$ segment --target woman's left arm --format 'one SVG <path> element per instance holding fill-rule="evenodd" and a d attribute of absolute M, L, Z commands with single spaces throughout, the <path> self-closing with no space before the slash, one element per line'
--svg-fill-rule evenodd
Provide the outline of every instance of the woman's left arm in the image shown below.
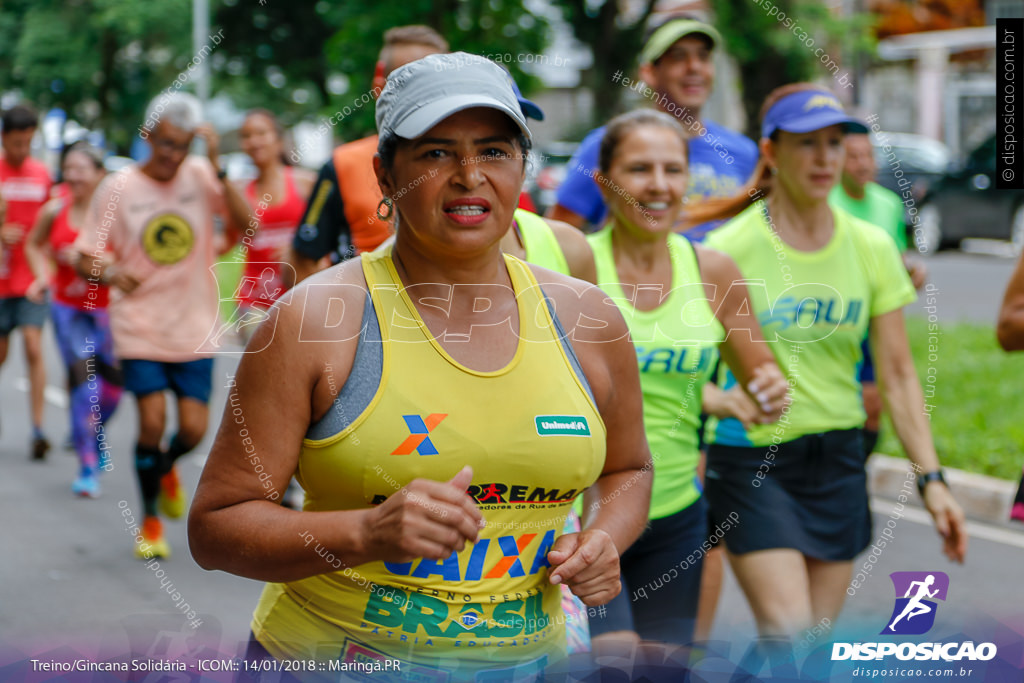
<path fill-rule="evenodd" d="M 940 466 L 925 410 L 924 397 L 909 348 L 902 309 L 897 309 L 872 318 L 870 325 L 870 342 L 876 365 L 880 391 L 898 437 L 910 459 L 922 473 L 937 472 Z M 944 542 L 944 552 L 952 560 L 962 563 L 966 554 L 967 542 L 964 514 L 946 485 L 940 481 L 932 481 L 926 484 L 923 494 L 924 501 Z"/>

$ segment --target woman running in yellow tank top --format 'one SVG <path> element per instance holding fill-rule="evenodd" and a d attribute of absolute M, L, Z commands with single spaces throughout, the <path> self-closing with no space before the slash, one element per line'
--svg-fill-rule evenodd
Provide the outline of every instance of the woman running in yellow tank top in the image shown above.
<path fill-rule="evenodd" d="M 380 212 L 396 211 L 400 229 L 393 250 L 356 259 L 318 274 L 281 299 L 251 342 L 230 387 L 230 400 L 190 513 L 190 541 L 199 565 L 269 582 L 254 615 L 249 656 L 304 661 L 305 665 L 401 662 L 402 677 L 457 681 L 482 676 L 534 680 L 565 654 L 564 623 L 558 584 L 565 584 L 590 607 L 604 604 L 620 592 L 618 556 L 642 531 L 651 494 L 650 456 L 644 435 L 637 368 L 622 317 L 597 288 L 501 254 L 499 243 L 512 220 L 531 137 L 501 68 L 477 56 L 434 55 L 394 71 L 376 106 L 381 143 L 374 167 L 385 198 Z M 273 492 L 294 474 L 308 493 L 303 511 L 281 509 Z M 576 496 L 587 490 L 582 532 L 563 534 L 561 525 Z M 394 670 L 374 672 L 374 679 L 390 680 Z"/>

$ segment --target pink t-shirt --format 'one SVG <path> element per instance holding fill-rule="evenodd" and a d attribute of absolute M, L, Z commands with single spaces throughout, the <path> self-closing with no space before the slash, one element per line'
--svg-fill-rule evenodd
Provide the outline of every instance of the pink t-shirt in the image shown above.
<path fill-rule="evenodd" d="M 224 191 L 207 159 L 191 156 L 185 160 L 170 182 L 159 182 L 144 174 L 135 164 L 107 177 L 94 194 L 87 222 L 75 242 L 76 248 L 88 254 L 112 252 L 117 269 L 135 278 L 141 284 L 128 294 L 111 287 L 109 312 L 116 356 L 123 358 L 182 363 L 211 355 L 214 348 L 208 340 L 217 334 L 219 297 L 213 269 L 216 257 L 214 243 L 214 214 L 225 215 Z"/>

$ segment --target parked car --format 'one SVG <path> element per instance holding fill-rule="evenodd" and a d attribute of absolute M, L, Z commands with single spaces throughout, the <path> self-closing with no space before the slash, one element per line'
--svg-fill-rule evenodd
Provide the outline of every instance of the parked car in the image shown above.
<path fill-rule="evenodd" d="M 569 161 L 576 150 L 578 143 L 563 142 L 553 142 L 541 149 L 539 156 L 539 167 L 535 178 L 528 180 L 525 188 L 533 200 L 537 208 L 538 213 L 542 214 L 556 203 L 557 190 L 565 178 Z"/>
<path fill-rule="evenodd" d="M 1024 245 L 1024 190 L 996 190 L 996 138 L 994 134 L 969 153 L 964 163 L 956 166 L 930 186 L 919 208 L 918 234 L 920 238 L 918 245 L 922 252 L 932 252 L 942 248 L 956 248 L 964 238 L 984 238 L 1010 241 L 1019 252 Z"/>
<path fill-rule="evenodd" d="M 877 183 L 898 194 L 902 199 L 908 186 L 905 181 L 900 186 L 901 178 L 896 175 L 897 169 L 901 171 L 901 176 L 910 182 L 910 187 L 913 198 L 918 202 L 927 192 L 928 188 L 950 170 L 953 158 L 949 148 L 942 142 L 916 134 L 880 132 L 872 137 L 876 161 L 879 170 Z M 888 145 L 890 149 L 889 153 L 885 152 L 884 145 Z"/>

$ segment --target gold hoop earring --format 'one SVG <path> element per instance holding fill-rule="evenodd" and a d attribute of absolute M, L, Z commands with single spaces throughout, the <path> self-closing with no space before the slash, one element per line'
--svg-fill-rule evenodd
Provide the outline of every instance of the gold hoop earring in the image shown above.
<path fill-rule="evenodd" d="M 384 197 L 378 204 L 376 212 L 377 218 L 384 221 L 389 221 L 393 215 L 394 209 L 394 204 L 390 197 Z M 387 215 L 382 215 L 381 206 L 387 207 Z"/>

